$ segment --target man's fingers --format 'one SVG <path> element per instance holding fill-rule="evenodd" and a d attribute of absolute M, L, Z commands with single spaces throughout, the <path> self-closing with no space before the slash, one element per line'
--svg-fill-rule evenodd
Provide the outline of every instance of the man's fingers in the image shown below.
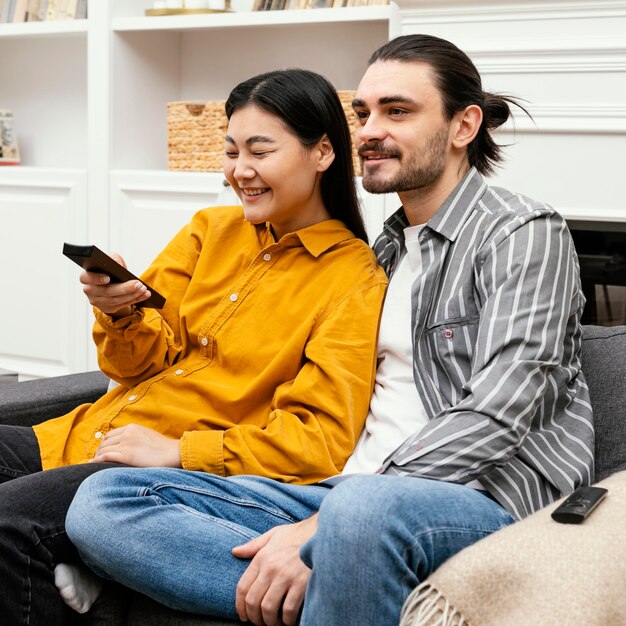
<path fill-rule="evenodd" d="M 304 600 L 306 589 L 310 575 L 310 569 L 308 573 L 299 580 L 297 584 L 293 584 L 288 590 L 283 602 L 282 609 L 282 621 L 285 626 L 296 626 L 298 622 L 299 617 Z"/>
<path fill-rule="evenodd" d="M 258 575 L 258 567 L 253 561 L 245 570 L 237 585 L 236 592 L 236 611 L 241 621 L 248 621 L 248 617 L 246 603 L 246 597 L 251 586 Z"/>
<path fill-rule="evenodd" d="M 259 550 L 267 544 L 271 537 L 271 530 L 251 540 L 244 544 L 237 546 L 232 549 L 232 553 L 235 557 L 244 559 L 249 558 L 253 558 Z"/>

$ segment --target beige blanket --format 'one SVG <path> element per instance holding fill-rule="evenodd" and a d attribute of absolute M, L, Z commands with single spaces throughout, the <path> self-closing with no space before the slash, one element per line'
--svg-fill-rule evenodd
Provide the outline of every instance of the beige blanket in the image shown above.
<path fill-rule="evenodd" d="M 626 626 L 626 470 L 612 476 L 598 484 L 609 489 L 607 496 L 581 525 L 558 524 L 549 517 L 558 504 L 551 505 L 520 522 L 514 524 L 467 548 L 445 563 L 407 597 L 399 626 Z"/>

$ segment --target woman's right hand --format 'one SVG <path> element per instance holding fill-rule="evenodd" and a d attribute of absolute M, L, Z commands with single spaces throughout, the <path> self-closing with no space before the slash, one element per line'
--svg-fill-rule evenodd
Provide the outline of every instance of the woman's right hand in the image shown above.
<path fill-rule="evenodd" d="M 137 280 L 131 280 L 124 283 L 111 283 L 109 275 L 93 272 L 83 271 L 78 278 L 83 285 L 83 290 L 91 305 L 114 318 L 121 318 L 133 314 L 133 305 L 150 298 L 150 293 L 143 283 Z M 114 253 L 109 255 L 126 268 L 125 263 L 121 256 Z"/>

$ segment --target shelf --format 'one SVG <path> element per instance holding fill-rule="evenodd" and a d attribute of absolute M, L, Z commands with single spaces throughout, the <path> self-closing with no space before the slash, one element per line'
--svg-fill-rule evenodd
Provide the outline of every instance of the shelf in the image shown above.
<path fill-rule="evenodd" d="M 300 26 L 347 22 L 388 22 L 393 14 L 392 4 L 372 7 L 350 7 L 335 9 L 322 9 L 246 12 L 236 12 L 200 15 L 187 15 L 148 17 L 117 18 L 112 20 L 112 30 L 118 32 L 167 31 L 181 31 L 210 29 L 296 25 Z"/>
<path fill-rule="evenodd" d="M 4 23 L 0 24 L 0 39 L 5 38 L 27 38 L 56 37 L 75 36 L 86 35 L 88 26 L 88 20 L 82 19 L 80 20 L 52 21 L 46 22 Z"/>

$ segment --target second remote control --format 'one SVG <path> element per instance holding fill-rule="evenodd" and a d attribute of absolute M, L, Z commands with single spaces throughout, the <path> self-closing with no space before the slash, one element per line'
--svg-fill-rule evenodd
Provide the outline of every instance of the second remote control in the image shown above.
<path fill-rule="evenodd" d="M 607 495 L 607 489 L 588 486 L 590 487 L 581 487 L 576 490 L 562 503 L 552 513 L 552 518 L 556 521 L 562 523 L 577 524 L 583 522 L 602 500 Z"/>

